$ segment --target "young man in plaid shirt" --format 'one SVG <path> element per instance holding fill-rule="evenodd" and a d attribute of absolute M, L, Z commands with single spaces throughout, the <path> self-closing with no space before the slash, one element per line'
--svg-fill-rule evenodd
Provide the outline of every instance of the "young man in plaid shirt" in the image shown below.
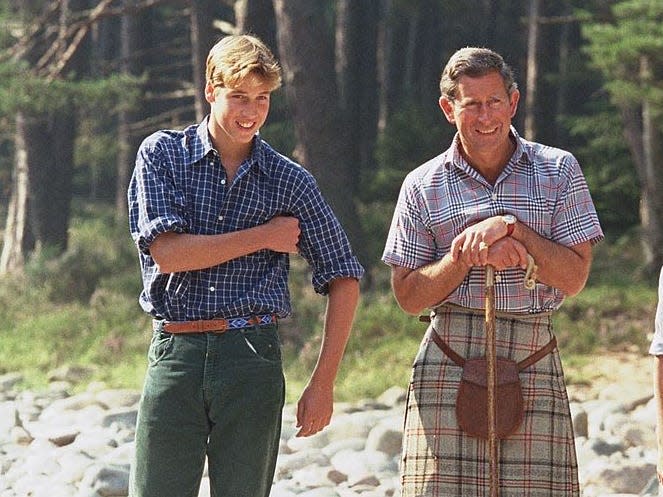
<path fill-rule="evenodd" d="M 212 48 L 208 57 L 205 94 L 211 110 L 203 122 L 180 131 L 163 130 L 150 136 L 141 145 L 129 191 L 130 230 L 139 252 L 143 283 L 140 304 L 154 319 L 154 331 L 149 351 L 149 363 L 137 423 L 135 460 L 132 469 L 130 495 L 134 497 L 197 497 L 206 459 L 212 494 L 216 497 L 257 497 L 269 495 L 279 446 L 284 386 L 277 321 L 291 313 L 288 289 L 289 254 L 299 253 L 311 264 L 314 290 L 329 297 L 319 359 L 297 406 L 298 436 L 314 435 L 330 422 L 333 405 L 333 385 L 352 324 L 363 270 L 351 249 L 343 229 L 322 196 L 313 177 L 305 169 L 273 150 L 257 133 L 267 118 L 271 92 L 280 86 L 281 70 L 269 49 L 256 37 L 240 35 L 224 38 Z"/>

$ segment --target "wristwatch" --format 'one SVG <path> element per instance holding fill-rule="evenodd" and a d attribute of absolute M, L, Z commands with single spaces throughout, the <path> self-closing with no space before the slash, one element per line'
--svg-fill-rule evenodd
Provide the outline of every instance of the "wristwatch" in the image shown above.
<path fill-rule="evenodd" d="M 514 215 L 508 214 L 502 216 L 502 219 L 504 223 L 505 223 L 507 228 L 507 232 L 506 236 L 511 236 L 513 233 L 517 219 Z"/>

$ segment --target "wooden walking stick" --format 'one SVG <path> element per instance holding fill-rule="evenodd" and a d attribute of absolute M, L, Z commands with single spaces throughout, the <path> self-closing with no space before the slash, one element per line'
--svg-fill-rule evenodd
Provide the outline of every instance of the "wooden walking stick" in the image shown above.
<path fill-rule="evenodd" d="M 489 462 L 490 492 L 490 497 L 499 497 L 499 449 L 496 428 L 496 382 L 497 370 L 495 324 L 495 301 L 494 278 L 494 269 L 492 265 L 486 265 L 485 297 L 485 329 L 487 369 L 487 406 Z"/>
<path fill-rule="evenodd" d="M 488 433 L 490 497 L 499 497 L 499 489 L 500 485 L 499 478 L 499 440 L 497 436 L 497 416 L 496 395 L 497 371 L 495 301 L 495 271 L 493 265 L 486 265 L 485 295 L 485 322 L 487 393 L 487 409 Z M 528 263 L 524 280 L 524 287 L 530 290 L 534 289 L 536 285 L 538 267 L 531 255 L 527 254 Z"/>

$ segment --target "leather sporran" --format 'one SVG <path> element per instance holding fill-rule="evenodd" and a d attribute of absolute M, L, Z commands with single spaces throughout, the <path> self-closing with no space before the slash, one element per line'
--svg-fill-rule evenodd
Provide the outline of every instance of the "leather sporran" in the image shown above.
<path fill-rule="evenodd" d="M 454 351 L 438 334 L 432 327 L 431 339 L 452 362 L 463 368 L 456 403 L 456 417 L 460 429 L 471 436 L 488 439 L 488 399 L 487 376 L 487 361 L 485 357 L 466 359 Z M 519 362 L 501 357 L 496 357 L 496 390 L 495 395 L 496 417 L 496 434 L 499 439 L 506 438 L 518 430 L 524 419 L 524 402 L 519 375 L 519 372 L 531 366 L 552 352 L 556 347 L 556 339 L 554 335 L 547 344 Z M 428 320 L 422 316 L 421 321 Z"/>
<path fill-rule="evenodd" d="M 483 358 L 465 359 L 459 390 L 457 394 L 456 409 L 457 422 L 461 430 L 470 435 L 479 438 L 488 439 L 488 417 L 487 360 Z M 496 432 L 497 438 L 502 439 L 511 435 L 520 427 L 524 416 L 524 404 L 520 381 L 518 373 L 519 365 L 514 361 L 505 358 L 497 357 L 495 404 L 496 408 Z"/>

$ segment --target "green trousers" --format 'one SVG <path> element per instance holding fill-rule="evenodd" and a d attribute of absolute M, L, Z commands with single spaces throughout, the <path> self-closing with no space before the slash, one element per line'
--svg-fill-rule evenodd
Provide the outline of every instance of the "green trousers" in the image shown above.
<path fill-rule="evenodd" d="M 153 335 L 148 354 L 149 362 L 137 419 L 135 457 L 131 469 L 129 497 L 197 497 L 207 459 L 211 497 L 268 497 L 271 488 L 279 445 L 285 389 L 277 324 L 228 331 L 222 334 L 169 334 L 157 329 Z"/>

